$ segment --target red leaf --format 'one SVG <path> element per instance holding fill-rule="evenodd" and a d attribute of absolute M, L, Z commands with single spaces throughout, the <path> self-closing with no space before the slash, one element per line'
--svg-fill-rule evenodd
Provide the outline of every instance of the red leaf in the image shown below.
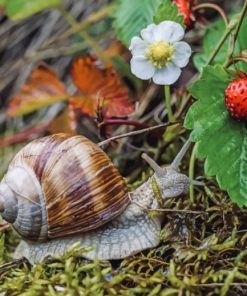
<path fill-rule="evenodd" d="M 21 90 L 14 97 L 10 99 L 10 101 L 7 112 L 7 115 L 12 117 L 26 114 L 32 112 L 50 104 L 60 101 L 68 99 L 68 94 L 63 83 L 52 69 L 45 65 L 41 65 L 34 69 L 28 80 L 26 84 L 22 86 Z"/>
<path fill-rule="evenodd" d="M 98 60 L 90 55 L 86 57 L 82 57 L 74 61 L 71 74 L 73 81 L 80 91 L 81 96 L 71 98 L 70 103 L 75 109 L 79 109 L 83 112 L 91 116 L 95 117 L 99 102 L 103 100 L 103 116 L 107 118 L 118 116 L 124 116 L 128 115 L 134 111 L 134 106 L 129 100 L 128 89 L 121 80 L 114 69 L 110 66 L 103 68 Z"/>

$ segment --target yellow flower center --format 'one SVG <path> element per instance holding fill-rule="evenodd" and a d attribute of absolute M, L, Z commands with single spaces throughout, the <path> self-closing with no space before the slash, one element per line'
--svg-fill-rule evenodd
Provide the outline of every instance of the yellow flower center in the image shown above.
<path fill-rule="evenodd" d="M 164 67 L 172 60 L 174 52 L 175 52 L 175 48 L 171 45 L 168 43 L 163 42 L 165 41 L 159 41 L 159 42 L 149 45 L 146 51 L 145 56 L 149 61 L 152 64 L 156 67 L 158 68 L 162 68 Z"/>

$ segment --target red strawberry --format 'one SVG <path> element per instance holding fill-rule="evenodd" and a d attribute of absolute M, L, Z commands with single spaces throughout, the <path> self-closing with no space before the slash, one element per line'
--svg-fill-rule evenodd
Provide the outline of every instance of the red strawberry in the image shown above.
<path fill-rule="evenodd" d="M 184 23 L 187 29 L 189 29 L 190 28 L 192 24 L 192 20 L 194 20 L 194 16 L 191 10 L 191 7 L 197 4 L 197 0 L 172 0 L 173 4 L 174 2 L 178 8 L 179 14 L 183 15 L 184 17 Z"/>
<path fill-rule="evenodd" d="M 241 120 L 247 120 L 247 75 L 242 73 L 241 73 L 240 77 L 236 79 L 230 83 L 225 91 L 225 100 L 226 106 L 229 111 L 231 116 L 236 119 Z"/>

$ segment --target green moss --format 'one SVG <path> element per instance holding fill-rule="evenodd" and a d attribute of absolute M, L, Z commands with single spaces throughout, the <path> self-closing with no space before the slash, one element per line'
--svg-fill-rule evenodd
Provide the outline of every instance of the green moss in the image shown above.
<path fill-rule="evenodd" d="M 235 295 L 245 295 L 247 291 L 247 253 L 246 249 L 247 237 L 246 231 L 247 211 L 238 208 L 233 204 L 221 193 L 213 193 L 207 189 L 206 193 L 202 191 L 197 191 L 197 200 L 195 204 L 190 204 L 188 197 L 167 201 L 165 207 L 175 210 L 167 215 L 161 235 L 161 243 L 158 247 L 138 254 L 121 261 L 89 261 L 83 258 L 83 253 L 89 250 L 80 250 L 78 245 L 73 246 L 64 256 L 57 258 L 50 258 L 32 267 L 28 263 L 19 261 L 10 263 L 9 254 L 13 249 L 13 244 L 17 243 L 15 234 L 9 229 L 1 236 L 0 252 L 2 263 L 0 267 L 0 279 L 1 283 L 0 292 L 7 292 L 7 295 L 123 295 Z M 175 212 L 176 209 L 187 209 L 201 212 L 201 214 Z"/>

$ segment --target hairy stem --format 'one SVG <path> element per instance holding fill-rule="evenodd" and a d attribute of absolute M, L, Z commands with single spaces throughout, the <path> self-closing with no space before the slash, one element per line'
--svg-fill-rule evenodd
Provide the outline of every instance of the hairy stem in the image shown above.
<path fill-rule="evenodd" d="M 194 172 L 196 156 L 195 154 L 196 154 L 197 145 L 195 144 L 193 148 L 189 164 L 189 176 L 190 180 L 194 180 Z M 193 182 L 190 186 L 189 190 L 190 202 L 193 203 L 194 203 L 194 187 Z"/>
<path fill-rule="evenodd" d="M 237 62 L 241 61 L 247 63 L 247 57 L 237 56 L 231 59 L 225 64 L 225 68 L 227 68 L 231 66 L 231 65 L 236 63 Z"/>
<path fill-rule="evenodd" d="M 220 40 L 211 54 L 211 57 L 210 55 L 209 59 L 205 65 L 206 66 L 210 65 L 213 61 L 216 56 L 224 43 L 228 37 L 231 32 L 231 28 L 227 27 L 222 36 Z"/>
<path fill-rule="evenodd" d="M 164 88 L 165 101 L 167 110 L 168 118 L 169 122 L 173 122 L 174 120 L 174 116 L 172 111 L 171 102 L 170 86 L 169 85 L 165 85 Z"/>
<path fill-rule="evenodd" d="M 239 17 L 237 25 L 235 30 L 232 32 L 229 46 L 229 50 L 226 62 L 225 61 L 224 67 L 228 67 L 227 66 L 232 58 L 235 46 L 240 29 L 244 18 L 247 12 L 247 0 L 246 0 L 242 10 Z"/>
<path fill-rule="evenodd" d="M 223 9 L 219 6 L 215 4 L 211 3 L 201 3 L 203 4 L 199 4 L 194 7 L 193 10 L 194 11 L 205 8 L 208 8 L 216 10 L 221 16 L 227 26 L 228 22 L 229 22 L 227 17 Z"/>
<path fill-rule="evenodd" d="M 247 0 L 246 0 L 241 13 L 237 27 L 234 33 L 234 43 L 235 43 L 239 33 L 243 20 L 247 12 Z"/>

